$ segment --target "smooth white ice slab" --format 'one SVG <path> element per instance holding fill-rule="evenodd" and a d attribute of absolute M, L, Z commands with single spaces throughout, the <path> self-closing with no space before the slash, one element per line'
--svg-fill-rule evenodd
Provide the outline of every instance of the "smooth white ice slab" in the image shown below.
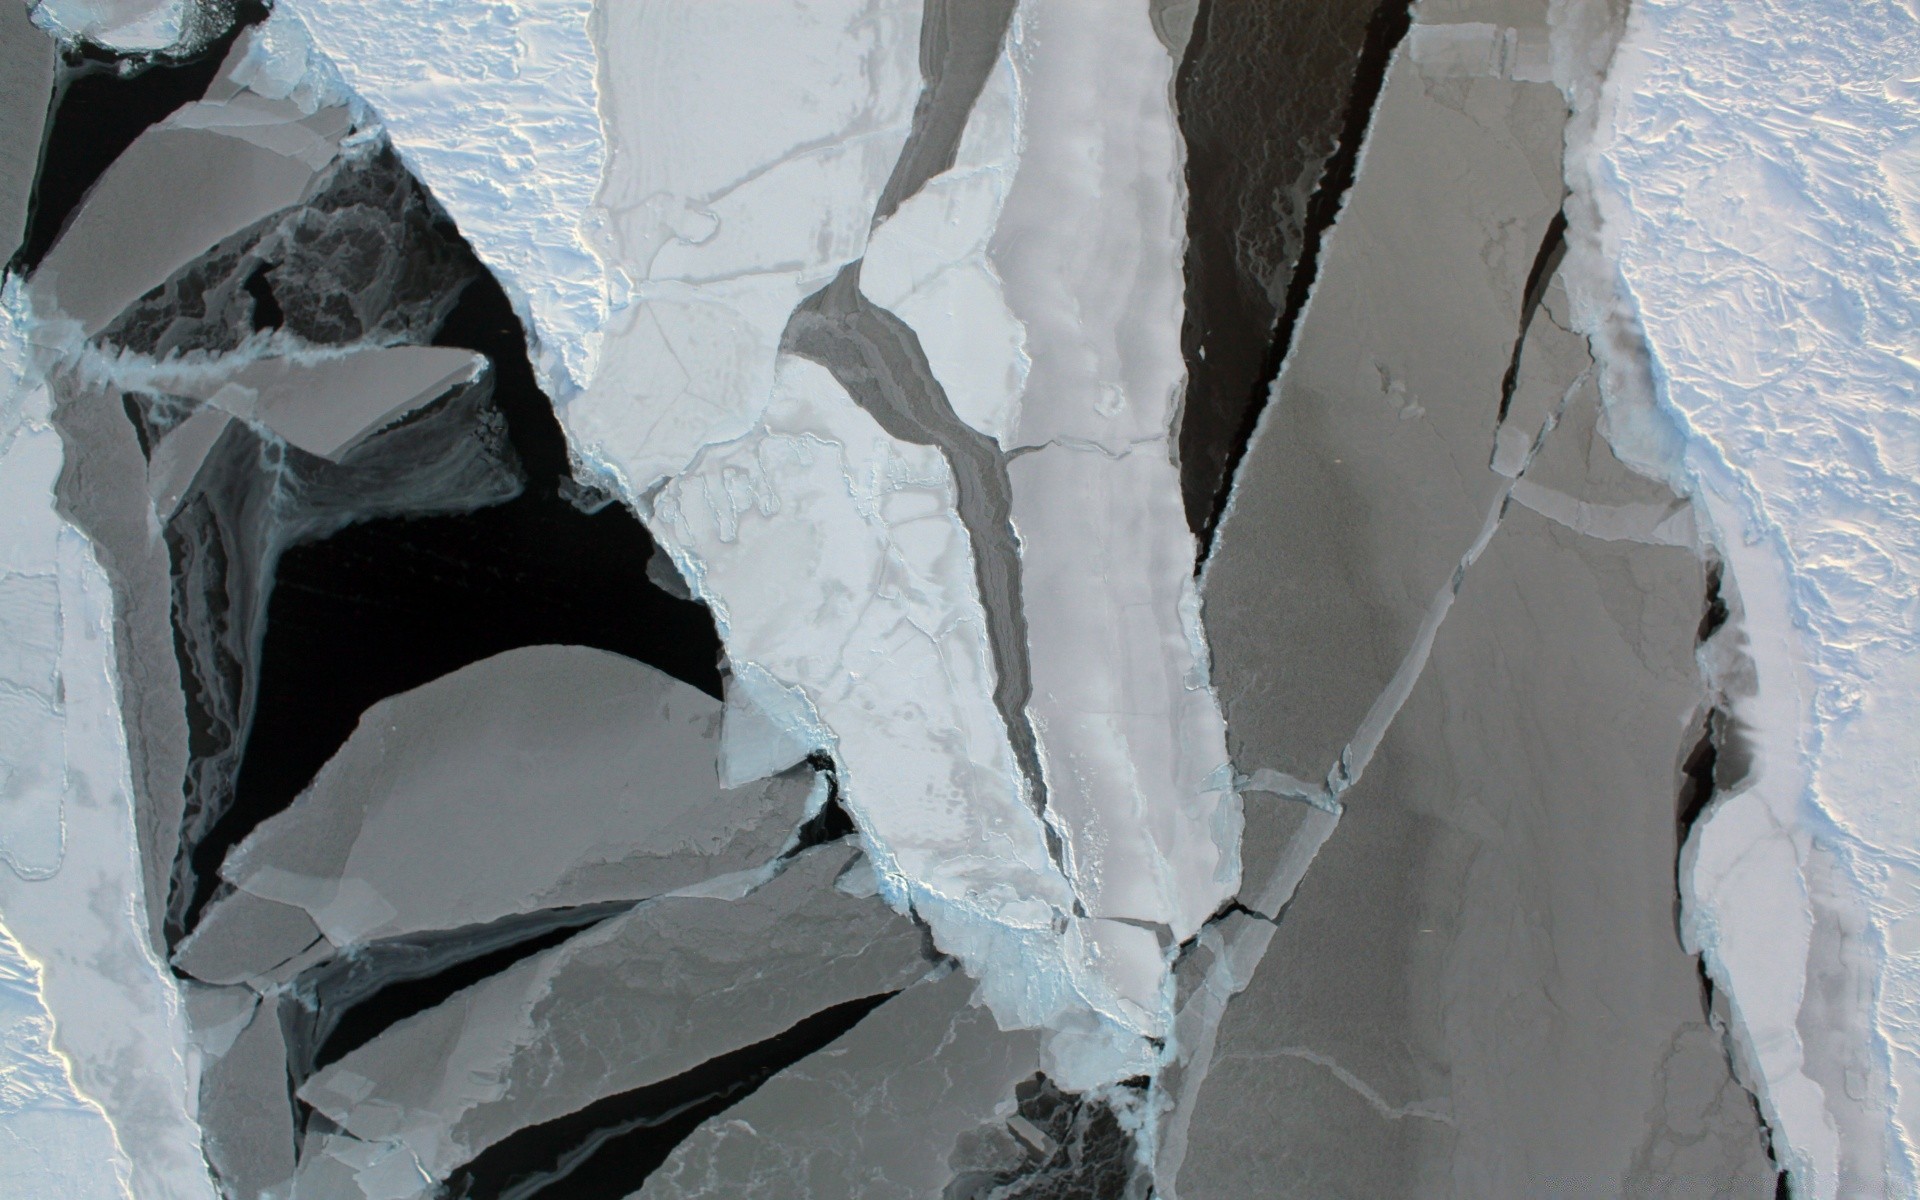
<path fill-rule="evenodd" d="M 1018 80 L 1010 52 L 1004 49 L 970 114 L 952 168 L 932 179 L 873 232 L 862 267 L 859 285 L 867 297 L 911 326 L 955 413 L 973 427 L 1007 445 L 1028 371 L 1024 328 L 1007 307 L 999 279 L 986 254 L 1018 161 L 1021 127 Z"/>
<path fill-rule="evenodd" d="M 0 578 L 8 588 L 7 651 L 0 659 L 10 703 L 0 732 L 0 915 L 25 959 L 37 965 L 39 994 L 53 1020 L 52 1049 L 64 1059 L 78 1094 L 95 1102 L 115 1128 L 118 1154 L 87 1163 L 88 1174 L 53 1194 L 80 1195 L 95 1169 L 125 1176 L 135 1197 L 212 1198 L 212 1189 L 200 1151 L 178 993 L 148 947 L 144 891 L 135 840 L 129 769 L 115 681 L 110 587 L 89 543 L 54 511 L 53 486 L 61 465 L 60 438 L 50 424 L 51 393 L 26 360 L 24 299 L 10 282 L 0 302 Z M 0 1048 L 0 1065 L 11 1062 L 11 1048 Z"/>
<path fill-rule="evenodd" d="M 590 0 L 524 0 L 511 4 L 389 4 L 366 0 L 290 0 L 275 9 L 297 19 L 351 88 L 375 109 L 405 163 L 449 212 L 482 261 L 495 271 L 529 329 L 535 367 L 549 395 L 563 397 L 584 386 L 593 373 L 599 333 L 609 311 L 605 275 L 585 227 L 606 157 L 596 110 L 596 54 L 588 35 Z"/>
<path fill-rule="evenodd" d="M 610 319 L 600 370 L 587 392 L 561 414 L 576 449 L 618 480 L 632 497 L 685 468 L 702 446 L 746 434 L 770 396 L 780 335 L 798 302 L 864 253 L 875 205 L 906 139 L 918 86 L 919 3 L 908 0 L 783 5 L 746 0 L 649 0 L 606 7 L 596 19 L 604 118 L 610 150 L 603 192 L 610 268 L 632 284 L 631 300 Z"/>
<path fill-rule="evenodd" d="M 1161 442 L 1151 442 L 1115 458 L 1095 449 L 1052 446 L 1012 461 L 1013 521 L 1021 539 L 1033 685 L 1031 706 L 1047 766 L 1050 818 L 1065 837 L 1070 874 L 1089 915 L 1162 923 L 1186 941 L 1238 888 L 1240 814 L 1225 746 L 1224 724 L 1209 687 L 1192 577 L 1193 542 L 1184 522 L 1177 476 Z"/>
<path fill-rule="evenodd" d="M 804 819 L 809 790 L 798 778 L 722 793 L 715 768 L 721 705 L 711 697 L 643 663 L 585 646 L 535 646 L 498 654 L 369 708 L 348 740 L 290 808 L 264 822 L 228 857 L 221 874 L 245 893 L 305 911 L 336 947 L 427 930 L 457 929 L 539 909 L 645 897 L 770 862 Z M 297 929 L 274 941 L 298 950 Z"/>
<path fill-rule="evenodd" d="M 1792 833 L 1797 855 L 1751 858 L 1747 884 L 1698 897 L 1712 909 L 1708 957 L 1727 984 L 1769 1085 L 1766 1103 L 1799 1192 L 1825 1198 L 1850 1185 L 1903 1193 L 1915 1188 L 1920 1118 L 1920 937 L 1920 816 L 1911 787 L 1920 744 L 1909 701 L 1920 666 L 1920 408 L 1920 230 L 1913 226 L 1914 146 L 1920 137 L 1920 14 L 1903 4 L 1794 6 L 1660 0 L 1642 5 L 1611 71 L 1596 160 L 1604 228 L 1651 349 L 1662 399 L 1687 433 L 1686 462 L 1720 528 L 1746 612 L 1760 695 L 1743 707 L 1762 754 L 1754 798 L 1722 809 L 1727 831 L 1703 830 L 1702 865 L 1717 842 L 1750 842 L 1742 810 L 1755 805 Z M 1801 939 L 1780 939 L 1777 914 L 1742 898 L 1794 895 L 1810 837 L 1832 840 L 1865 896 L 1870 920 L 1861 946 L 1877 963 L 1876 1051 L 1891 1056 L 1897 1096 L 1818 1088 L 1801 1066 L 1800 989 L 1809 972 Z M 1883 1179 L 1869 1163 L 1884 1136 L 1892 1160 Z M 1875 1172 L 1848 1185 L 1847 1171 Z"/>
<path fill-rule="evenodd" d="M 1179 341 L 1183 288 L 1184 212 L 1179 139 L 1170 100 L 1173 64 L 1154 33 L 1145 4 L 1119 9 L 1092 0 L 1030 0 L 1018 13 L 1012 35 L 1024 117 L 1021 162 L 990 245 L 990 259 L 1004 283 L 1007 304 L 1025 328 L 1031 365 L 1014 441 L 1033 446 L 1058 438 L 1095 443 L 1115 453 L 1134 441 L 1165 436 L 1183 369 Z"/>
<path fill-rule="evenodd" d="M 142 134 L 99 179 L 32 277 L 32 289 L 41 318 L 72 317 L 88 337 L 100 331 L 132 302 L 223 239 L 304 198 L 336 154 L 349 123 L 345 110 L 327 109 L 310 116 L 293 103 L 240 92 L 227 101 L 190 103 Z M 163 225 L 151 221 L 156 210 L 172 214 Z"/>

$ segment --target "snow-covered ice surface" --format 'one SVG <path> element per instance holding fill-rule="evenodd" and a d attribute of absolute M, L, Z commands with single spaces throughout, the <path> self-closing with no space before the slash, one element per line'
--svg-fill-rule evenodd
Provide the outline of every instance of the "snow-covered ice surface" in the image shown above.
<path fill-rule="evenodd" d="M 151 951 L 134 832 L 129 768 L 113 671 L 111 596 L 90 544 L 54 510 L 53 486 L 61 467 L 61 442 L 50 422 L 51 394 L 32 362 L 25 299 L 11 282 L 0 300 L 0 592 L 5 630 L 0 640 L 0 911 L 7 935 L 0 949 L 6 1028 L 0 1054 L 0 1146 L 8 1189 L 45 1186 L 43 1194 L 199 1198 L 213 1195 L 201 1148 L 178 994 Z M 72 1190 L 89 1179 L 104 1186 L 86 1194 Z M 55 1131 L 71 1143 L 44 1144 Z M 28 1142 L 43 1158 L 22 1152 Z"/>
<path fill-rule="evenodd" d="M 1755 688 L 1725 680 L 1756 757 L 1749 784 L 1716 801 L 1687 850 L 1688 931 L 1731 996 L 1782 1162 L 1806 1196 L 1912 1194 L 1920 1135 L 1920 632 L 1920 37 L 1920 8 L 1896 2 L 1807 6 L 1775 0 L 1640 0 L 1613 66 L 1592 159 L 1604 243 L 1646 336 L 1658 398 L 1683 432 L 1680 464 L 1714 522 L 1737 589 Z M 1616 445 L 1673 463 L 1673 436 L 1623 407 L 1615 411 Z"/>
<path fill-rule="evenodd" d="M 399 9 L 373 0 L 293 0 L 278 6 L 266 27 L 296 42 L 303 27 L 352 89 L 374 104 L 407 165 L 451 213 L 476 253 L 500 278 L 533 339 L 533 362 L 549 395 L 563 399 L 586 385 L 593 372 L 608 306 L 607 279 L 584 226 L 603 172 L 604 150 L 596 108 L 595 54 L 586 28 L 593 5 L 587 0 L 520 0 L 516 3 L 478 4 L 465 0 L 433 0 Z"/>

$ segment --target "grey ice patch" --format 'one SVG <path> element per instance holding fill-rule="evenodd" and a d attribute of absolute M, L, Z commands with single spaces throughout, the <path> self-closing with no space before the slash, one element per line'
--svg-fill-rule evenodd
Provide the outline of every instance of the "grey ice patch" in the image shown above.
<path fill-rule="evenodd" d="M 963 1133 L 992 1121 L 1003 1107 L 1012 1107 L 1015 1084 L 1039 1071 L 1039 1036 L 1033 1031 L 1001 1032 L 987 1009 L 972 1005 L 973 982 L 957 970 L 936 981 L 921 982 L 879 1008 L 837 1041 L 776 1075 L 744 1102 L 707 1121 L 675 1149 L 631 1200 L 682 1200 L 723 1196 L 751 1200 L 784 1200 L 792 1196 L 885 1200 L 939 1196 L 953 1175 L 948 1160 Z"/>
<path fill-rule="evenodd" d="M 285 1046 L 275 1003 L 270 999 L 257 1005 L 249 1022 L 228 1050 L 205 1068 L 200 1087 L 199 1110 L 207 1159 L 232 1196 L 256 1197 L 291 1179 L 295 1169 L 295 1125 Z"/>
<path fill-rule="evenodd" d="M 484 356 L 460 349 L 413 346 L 388 347 L 362 346 L 337 355 L 263 358 L 224 370 L 205 368 L 156 373 L 168 393 L 205 401 L 231 415 L 256 421 L 285 441 L 309 453 L 336 462 L 381 429 L 458 387 L 475 381 L 487 365 Z M 170 373 L 179 377 L 166 387 L 164 377 Z M 179 492 L 191 479 L 180 481 Z"/>
<path fill-rule="evenodd" d="M 212 984 L 238 984 L 267 973 L 318 943 L 323 935 L 305 910 L 236 890 L 210 904 L 198 926 L 179 946 L 173 958 L 174 965 L 193 978 Z"/>
<path fill-rule="evenodd" d="M 0 263 L 12 257 L 23 236 L 53 94 L 57 51 L 53 40 L 31 22 L 23 3 L 0 4 Z"/>
<path fill-rule="evenodd" d="M 295 804 L 262 824 L 231 854 L 221 873 L 245 893 L 304 909 L 336 945 L 472 925 L 538 909 L 644 898 L 771 861 L 804 817 L 809 781 L 789 776 L 729 792 L 720 789 L 716 764 L 721 705 L 709 696 L 645 664 L 586 646 L 535 646 L 504 652 L 373 706 Z"/>
<path fill-rule="evenodd" d="M 845 1002 L 903 988 L 928 972 L 921 930 L 874 898 L 857 899 L 833 888 L 833 881 L 859 854 L 841 844 L 804 851 L 780 875 L 740 900 L 666 897 L 589 930 L 397 1025 L 327 1068 L 300 1089 L 300 1096 L 357 1139 L 403 1147 L 436 1179 L 517 1130 L 573 1112 L 599 1099 L 672 1078 L 712 1058 L 766 1040 L 811 1015 Z"/>

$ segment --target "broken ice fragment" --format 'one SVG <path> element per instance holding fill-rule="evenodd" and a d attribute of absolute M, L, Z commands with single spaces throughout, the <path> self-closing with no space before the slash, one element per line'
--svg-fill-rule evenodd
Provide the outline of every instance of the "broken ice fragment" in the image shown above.
<path fill-rule="evenodd" d="M 208 1159 L 228 1189 L 227 1195 L 255 1197 L 293 1177 L 295 1165 L 295 1113 L 289 1086 L 286 1047 L 275 1001 L 271 997 L 258 1003 L 244 1027 L 229 1047 L 205 1067 L 200 1086 L 200 1113 Z"/>
<path fill-rule="evenodd" d="M 403 1146 L 436 1179 L 517 1129 L 567 1114 L 601 1098 L 668 1079 L 718 1055 L 765 1040 L 810 1015 L 842 1002 L 900 989 L 928 972 L 921 932 L 875 897 L 855 898 L 832 886 L 836 876 L 859 860 L 858 852 L 840 844 L 806 850 L 772 880 L 739 900 L 666 896 L 598 926 L 392 1028 L 321 1072 L 299 1090 L 302 1098 L 359 1140 Z"/>
<path fill-rule="evenodd" d="M 585 646 L 533 646 L 499 654 L 376 705 L 292 807 L 265 822 L 231 854 L 221 873 L 242 891 L 211 906 L 193 955 L 212 954 L 201 940 L 243 936 L 221 909 L 247 895 L 301 908 L 341 948 L 374 938 L 472 925 L 539 909 L 649 896 L 770 861 L 803 819 L 809 790 L 806 780 L 784 776 L 754 787 L 722 792 L 715 763 L 720 707 L 711 697 L 644 664 Z"/>

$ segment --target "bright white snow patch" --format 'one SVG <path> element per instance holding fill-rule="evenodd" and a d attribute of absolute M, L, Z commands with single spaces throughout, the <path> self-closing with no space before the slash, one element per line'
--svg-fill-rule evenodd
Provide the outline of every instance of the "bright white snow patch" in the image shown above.
<path fill-rule="evenodd" d="M 400 5 L 364 0 L 283 0 L 269 24 L 297 19 L 357 94 L 376 109 L 406 164 L 450 213 L 483 262 L 497 273 L 534 339 L 534 364 L 548 393 L 559 400 L 582 389 L 592 377 L 608 306 L 607 280 L 586 225 L 604 165 L 604 149 L 596 106 L 596 54 L 588 35 L 591 0 L 522 0 L 514 4 L 477 4 L 467 0 L 426 0 Z"/>
<path fill-rule="evenodd" d="M 1730 991 L 1769 1093 L 1764 1098 L 1799 1187 L 1820 1198 L 1855 1188 L 1910 1194 L 1920 1133 L 1920 814 L 1915 799 L 1920 740 L 1920 403 L 1920 68 L 1920 14 L 1900 3 L 1806 5 L 1777 0 L 1645 0 L 1609 77 L 1611 123 L 1602 122 L 1603 212 L 1667 402 L 1688 431 L 1687 464 L 1722 535 L 1742 599 L 1760 693 L 1740 713 L 1755 728 L 1760 760 L 1753 790 L 1725 801 L 1700 832 L 1692 869 L 1695 932 Z M 1804 889 L 1810 854 L 1832 852 L 1867 898 L 1866 952 L 1882 954 L 1871 1036 L 1892 1062 L 1895 1098 L 1864 1083 L 1822 1088 L 1798 1019 L 1811 1000 L 1807 906 L 1775 910 Z"/>

